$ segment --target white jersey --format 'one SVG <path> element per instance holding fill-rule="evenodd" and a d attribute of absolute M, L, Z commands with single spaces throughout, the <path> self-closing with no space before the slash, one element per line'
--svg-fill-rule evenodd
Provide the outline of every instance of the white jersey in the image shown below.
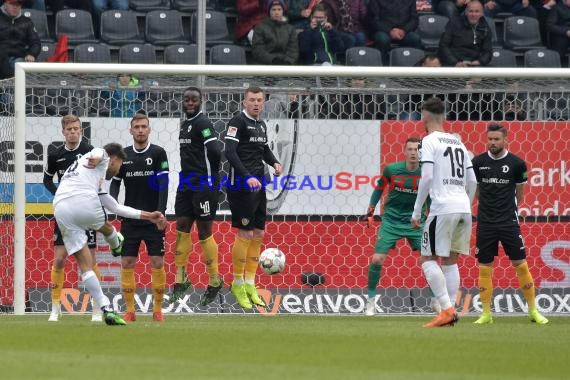
<path fill-rule="evenodd" d="M 95 148 L 77 160 L 66 170 L 58 187 L 53 201 L 54 205 L 63 199 L 69 198 L 73 196 L 93 195 L 97 196 L 100 193 L 105 182 L 105 177 L 109 162 L 109 157 L 103 148 Z M 86 167 L 89 157 L 103 157 L 97 167 L 91 169 Z"/>
<path fill-rule="evenodd" d="M 431 186 L 429 193 L 431 200 L 431 204 L 429 212 L 430 215 L 439 215 L 455 213 L 471 213 L 470 201 L 466 191 L 466 174 L 468 169 L 473 167 L 467 150 L 459 138 L 452 134 L 438 131 L 434 131 L 427 136 L 423 138 L 420 150 L 420 163 L 425 164 L 431 163 L 433 166 L 433 176 Z"/>

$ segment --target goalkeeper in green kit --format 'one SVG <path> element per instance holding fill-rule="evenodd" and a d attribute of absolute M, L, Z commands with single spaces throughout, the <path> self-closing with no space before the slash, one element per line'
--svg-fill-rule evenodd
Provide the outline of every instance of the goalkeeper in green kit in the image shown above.
<path fill-rule="evenodd" d="M 414 208 L 421 172 L 419 160 L 419 147 L 421 140 L 415 137 L 409 137 L 406 142 L 404 148 L 405 160 L 392 163 L 386 166 L 372 194 L 367 211 L 367 223 L 370 228 L 372 224 L 374 211 L 384 191 L 388 192 L 384 205 L 384 212 L 381 225 L 368 272 L 368 286 L 367 290 L 368 296 L 365 313 L 368 317 L 374 315 L 376 310 L 376 289 L 380 280 L 382 267 L 389 251 L 395 248 L 397 241 L 403 238 L 407 239 L 413 251 L 420 251 L 423 230 L 413 228 L 409 223 Z M 438 305 L 436 300 L 432 299 L 432 308 L 437 311 Z M 421 219 L 422 224 L 425 219 L 425 213 Z"/>

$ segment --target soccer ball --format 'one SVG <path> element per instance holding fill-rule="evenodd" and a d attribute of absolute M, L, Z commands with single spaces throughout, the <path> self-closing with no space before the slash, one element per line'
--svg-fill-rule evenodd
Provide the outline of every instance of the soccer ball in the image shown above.
<path fill-rule="evenodd" d="M 285 256 L 283 252 L 276 248 L 266 248 L 261 254 L 259 258 L 259 265 L 264 273 L 271 275 L 279 273 L 282 271 L 285 265 Z"/>

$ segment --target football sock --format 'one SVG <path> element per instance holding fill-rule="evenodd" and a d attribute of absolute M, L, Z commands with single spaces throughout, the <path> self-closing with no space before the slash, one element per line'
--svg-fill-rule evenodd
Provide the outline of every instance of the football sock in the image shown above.
<path fill-rule="evenodd" d="M 166 275 L 164 267 L 158 269 L 153 267 L 151 271 L 153 298 L 153 312 L 161 312 L 162 310 L 163 299 L 164 291 L 166 284 Z"/>
<path fill-rule="evenodd" d="M 445 278 L 447 291 L 451 302 L 453 306 L 455 306 L 457 293 L 459 289 L 460 283 L 460 276 L 458 267 L 457 263 L 452 265 L 442 265 L 441 268 Z"/>
<path fill-rule="evenodd" d="M 376 295 L 376 289 L 380 279 L 382 266 L 378 264 L 371 264 L 369 265 L 368 274 L 368 298 L 371 299 L 375 297 Z"/>
<path fill-rule="evenodd" d="M 187 279 L 186 273 L 186 269 L 189 253 L 192 246 L 192 242 L 190 233 L 177 230 L 176 233 L 175 263 L 176 267 L 176 272 L 175 283 L 184 283 Z"/>
<path fill-rule="evenodd" d="M 218 246 L 212 235 L 207 238 L 203 240 L 200 240 L 200 244 L 204 253 L 205 257 L 206 266 L 209 277 L 209 286 L 219 286 L 220 282 L 219 280 L 218 263 Z"/>
<path fill-rule="evenodd" d="M 135 292 L 135 285 L 136 287 L 135 280 L 134 269 L 124 269 L 124 267 L 121 271 L 121 286 L 127 312 L 134 312 L 135 310 L 134 298 Z"/>
<path fill-rule="evenodd" d="M 236 236 L 236 239 L 232 248 L 233 279 L 236 284 L 243 283 L 243 278 L 246 261 L 248 250 L 251 240 Z M 239 280 L 241 282 L 236 282 Z"/>
<path fill-rule="evenodd" d="M 528 311 L 536 309 L 535 296 L 535 290 L 533 278 L 528 268 L 527 262 L 524 262 L 516 267 L 516 272 L 518 279 L 520 288 L 528 304 Z"/>
<path fill-rule="evenodd" d="M 98 263 L 93 263 L 93 271 L 95 272 L 97 279 L 98 279 L 100 283 L 102 278 L 101 272 L 97 264 Z"/>
<path fill-rule="evenodd" d="M 422 269 L 429 285 L 435 296 L 438 300 L 440 304 L 442 310 L 448 309 L 452 306 L 447 290 L 445 279 L 445 277 L 438 263 L 432 260 L 422 263 Z"/>
<path fill-rule="evenodd" d="M 52 266 L 51 275 L 51 294 L 52 304 L 60 304 L 61 298 L 61 293 L 63 285 L 64 277 L 64 272 L 63 268 L 59 270 Z"/>
<path fill-rule="evenodd" d="M 482 309 L 483 313 L 491 313 L 491 301 L 493 290 L 492 275 L 493 269 L 491 266 L 483 265 L 479 265 L 479 276 L 478 283 L 480 299 L 482 304 Z"/>
<path fill-rule="evenodd" d="M 254 283 L 257 270 L 260 253 L 260 249 L 262 244 L 262 238 L 255 238 L 251 240 L 247 252 L 246 258 L 245 271 L 245 277 L 246 283 Z"/>
<path fill-rule="evenodd" d="M 104 235 L 105 242 L 106 241 L 109 245 L 112 250 L 113 249 L 117 248 L 120 244 L 119 238 L 118 237 L 117 232 L 114 226 L 112 226 L 112 231 L 110 235 L 106 236 Z"/>
<path fill-rule="evenodd" d="M 109 300 L 103 293 L 100 284 L 94 272 L 92 270 L 84 273 L 81 276 L 84 284 L 91 296 L 97 303 L 101 308 L 107 307 L 111 304 Z"/>

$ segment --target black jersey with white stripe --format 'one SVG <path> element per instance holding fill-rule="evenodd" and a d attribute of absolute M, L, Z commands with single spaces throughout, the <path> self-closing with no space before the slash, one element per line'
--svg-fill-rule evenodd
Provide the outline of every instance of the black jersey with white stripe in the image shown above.
<path fill-rule="evenodd" d="M 478 222 L 491 223 L 501 223 L 505 224 L 514 223 L 518 223 L 518 216 L 515 191 L 517 185 L 526 183 L 527 179 L 527 167 L 525 161 L 508 151 L 502 158 L 494 159 L 487 151 L 472 160 L 474 170 L 478 183 L 479 189 Z"/>
<path fill-rule="evenodd" d="M 55 196 L 56 187 L 53 183 L 53 178 L 57 175 L 58 182 L 60 181 L 67 168 L 73 163 L 85 154 L 91 151 L 94 148 L 89 144 L 83 141 L 78 145 L 75 149 L 71 150 L 65 146 L 65 144 L 58 148 L 48 154 L 46 166 L 44 170 L 44 183 L 49 191 Z"/>
<path fill-rule="evenodd" d="M 209 118 L 200 111 L 194 116 L 183 121 L 179 133 L 180 154 L 182 174 L 186 176 L 185 180 L 197 186 L 204 183 L 204 177 L 213 178 L 216 183 L 219 178 L 219 173 L 221 157 L 221 151 L 218 143 L 217 134 L 214 129 L 213 125 Z"/>

